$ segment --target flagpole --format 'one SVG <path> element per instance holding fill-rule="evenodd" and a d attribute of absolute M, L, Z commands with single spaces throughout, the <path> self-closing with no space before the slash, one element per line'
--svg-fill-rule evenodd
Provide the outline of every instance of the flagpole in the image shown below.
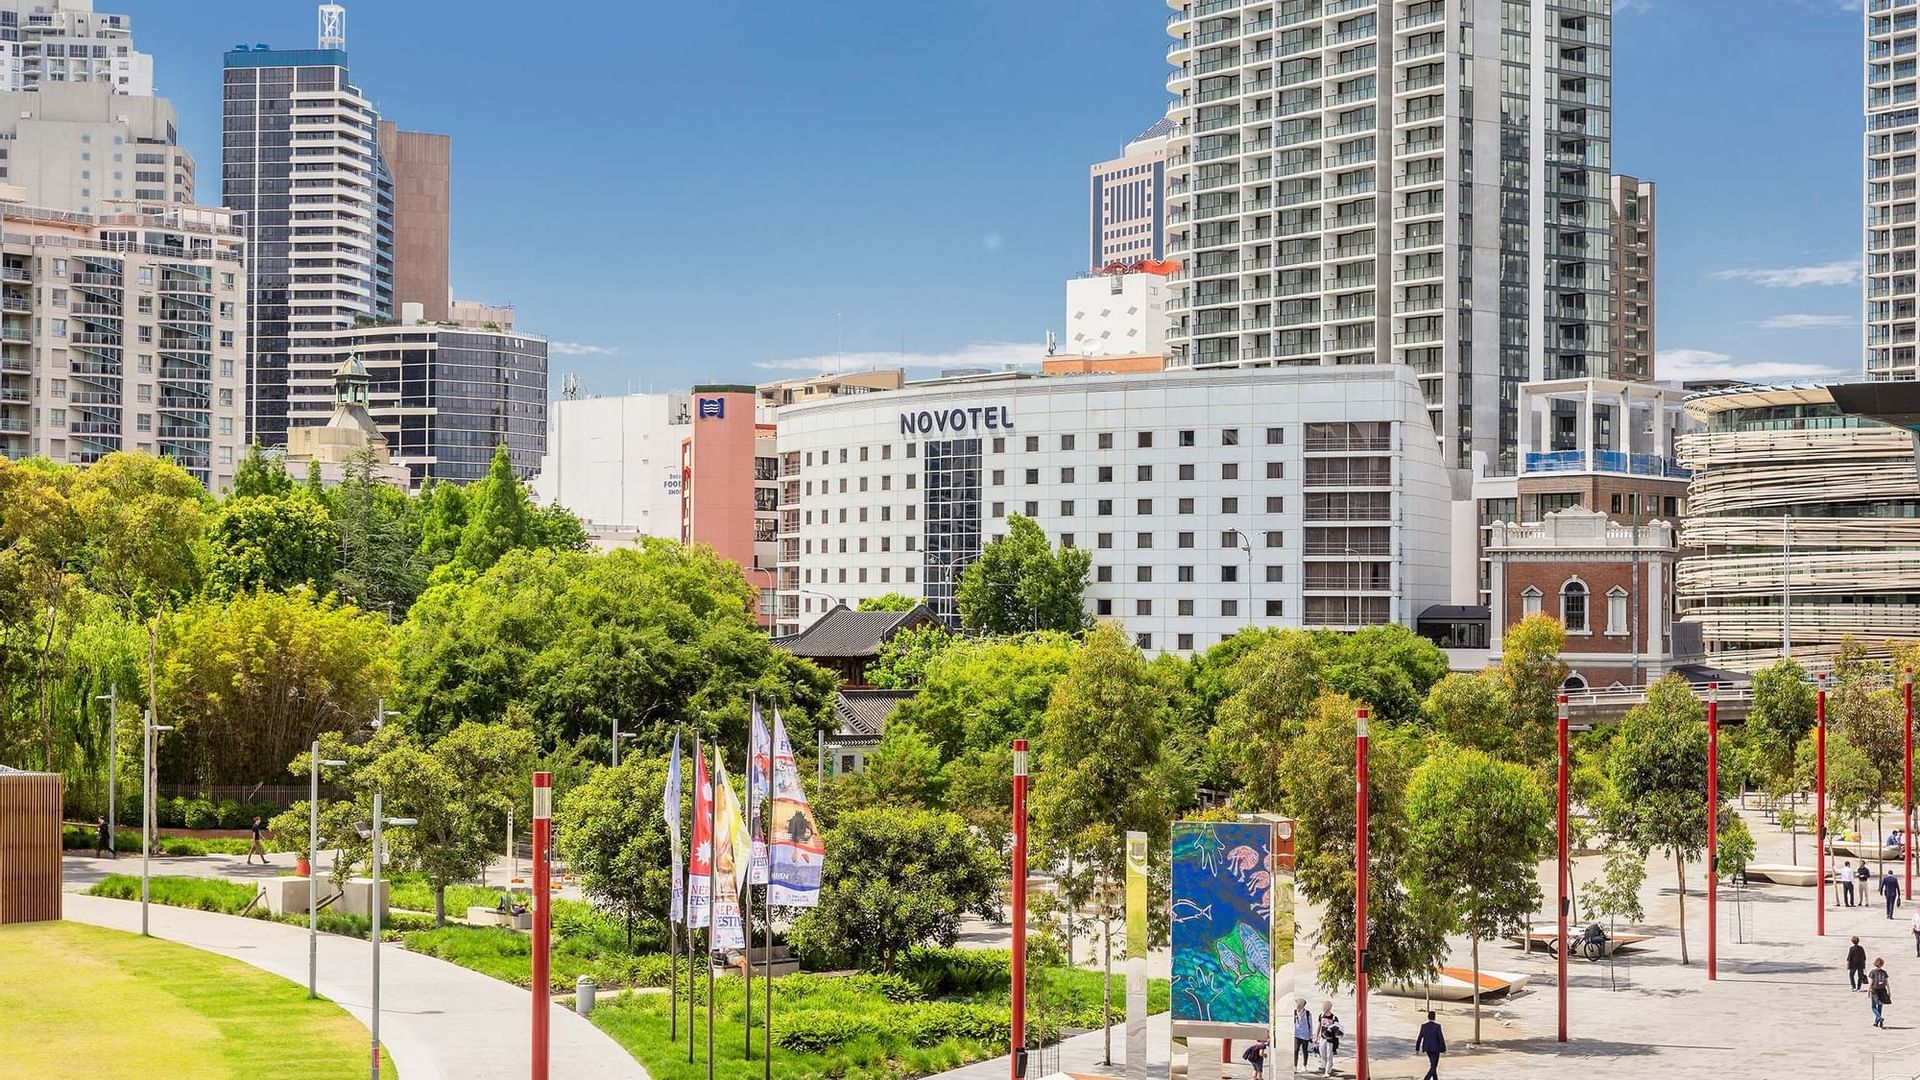
<path fill-rule="evenodd" d="M 749 851 L 748 870 L 743 887 L 744 895 L 740 902 L 743 924 L 743 959 L 744 963 L 743 1026 L 745 1060 L 751 1061 L 753 1056 L 752 1041 L 752 934 L 751 919 L 752 911 L 751 896 L 752 882 L 751 831 L 748 840 Z M 753 724 L 758 718 L 757 695 L 750 695 L 750 718 L 746 766 L 744 773 L 745 813 L 750 817 L 753 812 Z"/>
<path fill-rule="evenodd" d="M 670 999 L 670 1037 L 677 1045 L 678 1033 L 678 986 L 677 971 L 678 939 L 676 935 L 676 925 L 685 918 L 684 866 L 675 873 L 675 879 L 670 885 L 670 893 L 677 890 L 682 898 L 679 910 L 670 910 L 668 943 Z M 669 812 L 663 806 L 663 811 L 672 815 L 668 833 L 670 840 L 678 823 L 680 810 L 677 802 Z M 680 747 L 679 733 L 676 727 L 672 748 L 673 760 L 669 767 L 677 766 Z M 672 857 L 677 859 L 679 854 L 677 842 Z"/>
<path fill-rule="evenodd" d="M 687 883 L 685 892 L 687 929 L 686 942 L 688 961 L 688 1025 L 687 1060 L 690 1065 L 695 1061 L 695 940 L 694 929 L 691 925 L 691 862 L 693 849 L 690 849 L 685 875 Z M 704 766 L 704 759 L 698 732 L 694 736 L 694 777 L 696 791 L 694 805 L 697 809 L 700 790 L 700 775 Z M 698 817 L 694 817 L 688 840 L 692 841 L 697 833 Z"/>
<path fill-rule="evenodd" d="M 719 799 L 718 780 L 719 771 L 717 767 L 709 771 L 709 786 L 714 789 L 709 797 L 710 856 L 708 862 L 708 915 L 707 1000 L 707 1066 L 708 1080 L 714 1080 L 714 974 L 711 961 L 716 921 L 715 908 L 716 869 L 719 843 L 717 808 Z M 716 766 L 720 763 L 717 744 L 715 750 Z"/>

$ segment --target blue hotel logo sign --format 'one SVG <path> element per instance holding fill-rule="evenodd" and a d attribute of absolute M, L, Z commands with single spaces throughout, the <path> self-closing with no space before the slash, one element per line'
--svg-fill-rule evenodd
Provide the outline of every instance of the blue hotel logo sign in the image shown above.
<path fill-rule="evenodd" d="M 698 419 L 724 419 L 724 398 L 714 397 L 701 397 L 696 399 L 696 414 Z"/>
<path fill-rule="evenodd" d="M 985 430 L 1013 430 L 1008 406 L 976 406 L 972 407 L 904 412 L 900 414 L 900 432 L 906 436 L 944 434 L 955 434 Z"/>

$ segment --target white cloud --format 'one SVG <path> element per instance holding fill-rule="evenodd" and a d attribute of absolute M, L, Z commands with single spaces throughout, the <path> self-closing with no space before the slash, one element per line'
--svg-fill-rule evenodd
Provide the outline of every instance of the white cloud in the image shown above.
<path fill-rule="evenodd" d="M 759 362 L 755 366 L 764 370 L 791 371 L 812 374 L 838 373 L 898 367 L 924 369 L 980 368 L 999 369 L 1011 365 L 1032 366 L 1044 355 L 1044 347 L 1040 343 L 990 342 L 970 344 L 947 352 L 932 353 L 912 352 L 856 352 L 833 355 L 806 356 Z"/>
<path fill-rule="evenodd" d="M 1758 325 L 1761 329 L 1792 330 L 1857 328 L 1859 322 L 1854 316 L 1833 314 L 1782 314 L 1762 320 Z"/>
<path fill-rule="evenodd" d="M 550 341 L 548 348 L 549 354 L 561 356 L 599 356 L 616 355 L 621 351 L 618 347 L 560 341 Z"/>
<path fill-rule="evenodd" d="M 1738 361 L 1730 354 L 1706 349 L 1670 349 L 1658 351 L 1655 361 L 1656 375 L 1663 380 L 1739 379 L 1756 382 L 1843 381 L 1850 375 L 1846 366 L 1792 361 Z"/>
<path fill-rule="evenodd" d="M 1861 267 L 1857 260 L 1842 260 L 1822 264 L 1776 268 L 1748 269 L 1730 269 L 1712 272 L 1712 279 L 1745 281 L 1771 288 L 1796 288 L 1812 286 L 1844 286 L 1858 284 Z"/>

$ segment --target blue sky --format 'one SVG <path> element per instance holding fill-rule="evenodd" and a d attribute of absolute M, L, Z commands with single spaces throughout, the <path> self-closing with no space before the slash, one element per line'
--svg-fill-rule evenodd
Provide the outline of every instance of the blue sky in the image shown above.
<path fill-rule="evenodd" d="M 1163 114 L 1167 7 L 1151 0 L 843 0 L 828 5 L 752 0 L 699 4 L 588 0 L 550 10 L 497 0 L 348 2 L 354 79 L 402 127 L 452 134 L 455 155 L 453 280 L 460 296 L 516 304 L 520 325 L 554 339 L 553 373 L 577 372 L 588 390 L 603 393 L 897 362 L 933 365 L 1031 360 L 1063 318 L 1063 282 L 1086 258 L 1086 168 Z M 1664 376 L 1734 374 L 1761 380 L 1859 368 L 1861 16 L 1849 0 L 1616 0 L 1614 166 L 1660 183 L 1658 340 Z M 310 47 L 315 6 L 305 0 L 97 0 L 100 9 L 128 12 L 199 165 L 201 201 L 218 201 L 220 54 L 238 42 Z"/>

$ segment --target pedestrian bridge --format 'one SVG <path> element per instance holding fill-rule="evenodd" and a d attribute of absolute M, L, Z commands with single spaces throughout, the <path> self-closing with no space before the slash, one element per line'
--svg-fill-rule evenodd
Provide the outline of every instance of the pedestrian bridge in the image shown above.
<path fill-rule="evenodd" d="M 1603 723 L 1618 722 L 1630 709 L 1644 702 L 1648 686 L 1567 691 L 1570 727 L 1577 729 L 1591 728 Z M 1751 684 L 1734 687 L 1722 687 L 1717 691 L 1718 719 L 1723 722 L 1740 723 L 1746 718 L 1752 702 Z M 1708 697 L 1707 684 L 1693 684 L 1694 692 L 1704 700 Z"/>

